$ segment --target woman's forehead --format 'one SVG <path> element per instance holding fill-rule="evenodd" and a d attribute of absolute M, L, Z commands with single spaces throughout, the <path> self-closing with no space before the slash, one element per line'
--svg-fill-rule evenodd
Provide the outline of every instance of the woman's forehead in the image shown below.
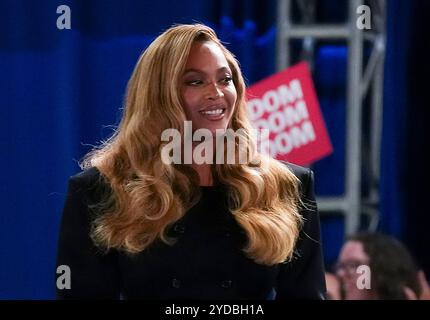
<path fill-rule="evenodd" d="M 354 241 L 350 240 L 352 241 L 347 241 L 343 247 L 341 253 L 341 257 L 340 257 L 342 261 L 349 260 L 358 260 L 363 261 L 368 259 L 368 257 L 364 250 L 362 243 L 358 241 Z"/>
<path fill-rule="evenodd" d="M 185 68 L 187 70 L 193 69 L 194 70 L 199 70 L 203 71 L 207 69 L 212 71 L 224 68 L 229 69 L 229 65 L 227 60 L 223 51 L 218 44 L 212 41 L 206 41 L 204 42 L 195 42 L 192 46 L 187 61 Z"/>

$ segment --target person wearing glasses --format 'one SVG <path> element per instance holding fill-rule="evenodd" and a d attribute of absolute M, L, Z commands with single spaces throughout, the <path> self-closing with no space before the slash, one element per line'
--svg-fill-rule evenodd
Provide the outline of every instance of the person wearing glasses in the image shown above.
<path fill-rule="evenodd" d="M 335 267 L 335 272 L 341 284 L 341 292 L 343 299 L 350 300 L 402 300 L 406 299 L 410 300 L 421 299 L 426 300 L 430 299 L 430 290 L 427 281 L 423 272 L 418 270 L 417 266 L 407 248 L 398 240 L 390 236 L 379 233 L 361 232 L 354 235 L 349 236 L 342 248 L 340 253 L 338 262 Z M 365 279 L 368 275 L 369 279 Z"/>

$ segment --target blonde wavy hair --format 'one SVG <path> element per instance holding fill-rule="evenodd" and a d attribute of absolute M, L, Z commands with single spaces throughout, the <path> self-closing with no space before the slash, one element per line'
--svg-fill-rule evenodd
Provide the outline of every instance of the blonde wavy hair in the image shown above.
<path fill-rule="evenodd" d="M 232 71 L 233 80 L 237 93 L 237 98 L 229 128 L 246 133 L 248 144 L 256 144 L 251 134 L 252 128 L 246 115 L 245 83 L 235 56 L 224 47 L 213 30 L 205 25 L 195 24 L 173 26 L 156 38 L 140 57 L 127 86 L 123 117 L 116 131 L 108 140 L 85 156 L 81 165 L 83 169 L 96 166 L 110 187 L 109 191 L 95 209 L 104 214 L 98 214 L 93 223 L 91 236 L 95 244 L 106 249 L 114 248 L 132 254 L 141 252 L 157 239 L 172 245 L 176 240 L 168 236 L 168 229 L 200 200 L 199 178 L 196 171 L 185 165 L 165 164 L 161 159 L 161 149 L 166 143 L 161 141 L 162 131 L 167 128 L 176 129 L 183 133 L 184 122 L 186 118 L 180 94 L 180 83 L 191 47 L 197 41 L 212 41 L 222 49 Z M 248 242 L 242 250 L 248 257 L 261 264 L 271 265 L 288 261 L 292 257 L 302 222 L 299 212 L 299 181 L 285 165 L 256 151 L 253 159 L 243 164 L 213 164 L 211 169 L 215 181 L 226 186 L 229 196 L 229 209 L 234 218 L 246 233 Z"/>

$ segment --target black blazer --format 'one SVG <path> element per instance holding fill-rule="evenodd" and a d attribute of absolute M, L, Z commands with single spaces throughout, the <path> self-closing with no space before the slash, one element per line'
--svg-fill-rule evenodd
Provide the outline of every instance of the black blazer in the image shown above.
<path fill-rule="evenodd" d="M 246 257 L 240 249 L 246 241 L 243 231 L 233 218 L 224 201 L 225 193 L 221 186 L 202 187 L 202 200 L 170 228 L 169 234 L 177 238 L 177 242 L 171 247 L 159 241 L 154 243 L 142 252 L 134 256 L 130 256 L 120 251 L 114 250 L 105 253 L 95 247 L 89 235 L 93 217 L 88 207 L 97 203 L 109 188 L 96 168 L 86 170 L 70 178 L 68 192 L 62 217 L 58 247 L 57 266 L 67 265 L 71 272 L 71 289 L 57 289 L 57 297 L 63 299 L 99 298 L 116 299 L 254 299 L 325 299 L 325 279 L 320 234 L 320 225 L 315 203 L 313 185 L 313 173 L 309 169 L 286 163 L 301 182 L 301 195 L 306 207 L 300 210 L 305 221 L 296 246 L 296 252 L 292 262 L 270 266 L 260 265 Z"/>

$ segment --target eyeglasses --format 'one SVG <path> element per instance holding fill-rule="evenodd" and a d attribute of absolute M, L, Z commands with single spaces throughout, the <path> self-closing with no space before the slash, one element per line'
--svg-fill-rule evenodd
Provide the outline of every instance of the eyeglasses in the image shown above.
<path fill-rule="evenodd" d="M 336 263 L 336 264 L 334 267 L 334 272 L 337 273 L 341 271 L 342 271 L 348 274 L 355 274 L 358 267 L 362 265 L 368 265 L 368 262 L 366 262 L 355 260 L 351 260 L 349 261 L 345 261 Z"/>

